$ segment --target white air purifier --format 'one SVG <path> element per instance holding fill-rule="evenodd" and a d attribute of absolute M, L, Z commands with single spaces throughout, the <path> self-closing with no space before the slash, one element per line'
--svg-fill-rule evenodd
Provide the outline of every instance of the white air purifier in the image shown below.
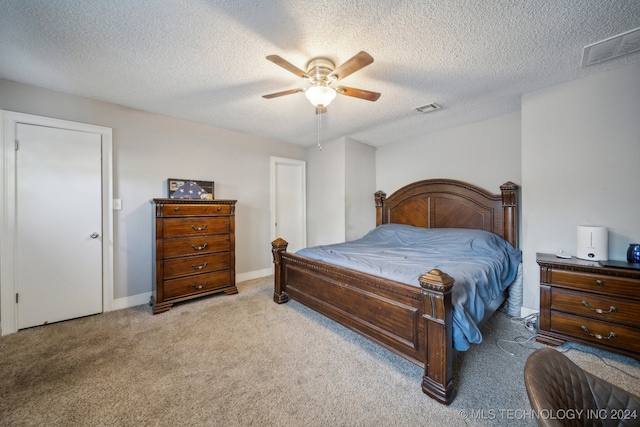
<path fill-rule="evenodd" d="M 596 226 L 577 226 L 577 252 L 576 257 L 580 259 L 594 261 L 604 261 L 608 260 L 608 231 L 606 227 Z"/>

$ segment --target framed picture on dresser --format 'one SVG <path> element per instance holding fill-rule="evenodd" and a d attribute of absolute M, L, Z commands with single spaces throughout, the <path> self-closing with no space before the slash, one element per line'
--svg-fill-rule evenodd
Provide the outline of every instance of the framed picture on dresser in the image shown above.
<path fill-rule="evenodd" d="M 167 198 L 182 198 L 197 199 L 214 200 L 214 181 L 206 181 L 190 179 L 185 179 L 167 178 Z"/>

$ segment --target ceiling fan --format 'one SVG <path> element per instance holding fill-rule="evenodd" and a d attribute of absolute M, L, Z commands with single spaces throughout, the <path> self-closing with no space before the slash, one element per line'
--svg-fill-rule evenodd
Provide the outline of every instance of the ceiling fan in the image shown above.
<path fill-rule="evenodd" d="M 343 86 L 331 87 L 332 84 L 371 64 L 375 60 L 367 53 L 363 50 L 336 68 L 330 60 L 323 58 L 312 59 L 307 65 L 306 72 L 277 55 L 270 55 L 265 58 L 303 79 L 307 80 L 310 86 L 306 88 L 297 88 L 262 96 L 267 99 L 303 92 L 316 109 L 316 114 L 321 114 L 327 112 L 327 107 L 337 94 L 358 98 L 374 102 L 380 97 L 380 93 Z"/>

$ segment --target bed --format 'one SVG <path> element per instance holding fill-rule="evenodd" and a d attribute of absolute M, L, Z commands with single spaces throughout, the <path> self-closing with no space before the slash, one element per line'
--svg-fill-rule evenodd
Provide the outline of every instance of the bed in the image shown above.
<path fill-rule="evenodd" d="M 287 253 L 287 241 L 279 238 L 272 242 L 274 269 L 274 302 L 281 304 L 293 299 L 328 317 L 424 369 L 421 387 L 424 393 L 444 404 L 451 404 L 456 394 L 452 372 L 454 353 L 454 303 L 452 299 L 454 280 L 445 270 L 436 268 L 427 270 L 417 278 L 418 284 L 410 284 L 313 258 L 297 253 Z M 500 194 L 494 194 L 468 183 L 445 179 L 430 179 L 416 182 L 401 188 L 388 197 L 381 191 L 375 192 L 376 228 L 381 230 L 389 224 L 395 224 L 422 229 L 461 229 L 482 230 L 498 236 L 515 248 L 517 243 L 518 186 L 510 181 L 502 185 Z M 483 314 L 478 324 L 490 317 L 506 299 L 506 292 L 501 292 L 482 308 Z"/>

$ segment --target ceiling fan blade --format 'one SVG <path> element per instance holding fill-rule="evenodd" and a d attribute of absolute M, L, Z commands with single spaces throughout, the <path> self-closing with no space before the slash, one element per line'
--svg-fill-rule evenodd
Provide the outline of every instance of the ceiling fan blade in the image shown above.
<path fill-rule="evenodd" d="M 338 80 L 342 79 L 355 72 L 373 63 L 374 59 L 367 52 L 361 51 L 350 59 L 341 65 L 337 67 L 334 71 L 329 74 L 328 78 L 331 79 L 335 77 L 337 81 Z"/>
<path fill-rule="evenodd" d="M 266 59 L 294 74 L 302 78 L 310 78 L 310 76 L 304 71 L 289 62 L 277 55 L 268 55 Z"/>
<path fill-rule="evenodd" d="M 349 87 L 341 86 L 336 87 L 336 93 L 347 96 L 354 97 L 374 102 L 382 95 L 380 93 L 359 89 Z"/>
<path fill-rule="evenodd" d="M 323 114 L 327 112 L 327 107 L 316 107 L 316 114 Z"/>
<path fill-rule="evenodd" d="M 261 96 L 266 99 L 270 99 L 278 97 L 292 94 L 300 92 L 304 92 L 304 89 L 298 88 L 297 89 L 293 89 L 285 91 L 269 94 Z"/>

